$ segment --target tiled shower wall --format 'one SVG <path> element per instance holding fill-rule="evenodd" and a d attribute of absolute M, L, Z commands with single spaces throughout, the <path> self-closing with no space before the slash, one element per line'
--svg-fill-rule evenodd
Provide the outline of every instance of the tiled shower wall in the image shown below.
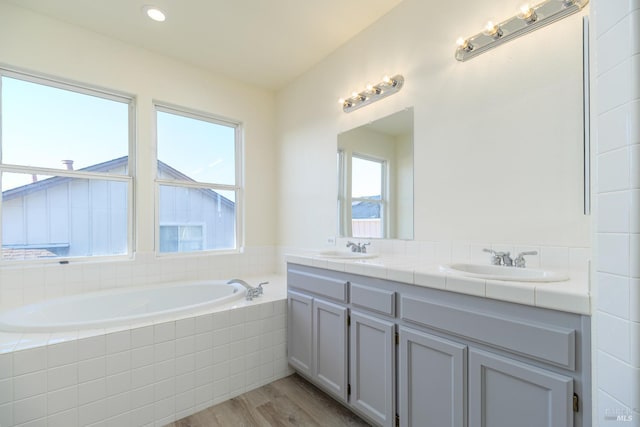
<path fill-rule="evenodd" d="M 3 267 L 0 271 L 0 310 L 62 296 L 117 287 L 139 286 L 187 280 L 225 279 L 273 273 L 275 269 L 274 247 L 246 247 L 242 253 L 218 255 L 171 256 L 159 257 L 152 253 L 137 253 L 134 260 L 110 261 L 76 262 L 72 259 L 69 264 L 60 264 L 53 262 L 25 267 L 18 265 Z"/>
<path fill-rule="evenodd" d="M 40 427 L 111 426 L 161 426 L 290 374 L 286 359 L 286 300 L 280 300 L 252 305 L 176 321 L 167 322 L 30 349 L 0 354 L 0 426 Z"/>
<path fill-rule="evenodd" d="M 597 171 L 597 204 L 596 245 L 597 249 L 595 314 L 596 332 L 595 376 L 597 401 L 595 419 L 598 426 L 617 425 L 640 426 L 640 0 L 592 0 L 591 5 L 595 47 L 595 100 Z"/>

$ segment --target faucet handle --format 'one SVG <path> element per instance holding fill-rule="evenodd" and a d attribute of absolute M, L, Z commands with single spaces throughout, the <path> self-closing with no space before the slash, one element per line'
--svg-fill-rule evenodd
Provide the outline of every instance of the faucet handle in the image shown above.
<path fill-rule="evenodd" d="M 362 243 L 360 246 L 361 253 L 367 253 L 367 251 L 366 246 L 370 246 L 372 244 L 369 242 L 365 243 Z"/>
<path fill-rule="evenodd" d="M 258 284 L 257 289 L 258 294 L 261 295 L 263 294 L 263 285 L 266 285 L 270 283 L 267 281 L 266 281 Z"/>
<path fill-rule="evenodd" d="M 490 261 L 492 265 L 501 265 L 502 261 L 502 255 L 499 253 L 491 249 L 485 248 L 484 247 L 483 252 L 491 253 L 490 254 L 492 255 Z"/>
<path fill-rule="evenodd" d="M 535 251 L 528 251 L 520 252 L 514 260 L 514 263 L 515 267 L 524 268 L 526 267 L 526 261 L 524 257 L 526 255 L 536 255 L 539 253 L 538 252 L 534 250 Z"/>

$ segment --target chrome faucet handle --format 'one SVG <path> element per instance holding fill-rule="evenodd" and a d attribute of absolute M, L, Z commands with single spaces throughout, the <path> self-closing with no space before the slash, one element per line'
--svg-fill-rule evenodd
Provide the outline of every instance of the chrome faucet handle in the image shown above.
<path fill-rule="evenodd" d="M 525 251 L 520 253 L 519 253 L 515 259 L 514 258 L 514 263 L 515 267 L 521 268 L 525 268 L 526 266 L 526 259 L 523 257 L 526 255 L 536 255 L 539 253 L 536 251 Z"/>
<path fill-rule="evenodd" d="M 266 281 L 258 284 L 257 289 L 256 287 L 258 295 L 262 295 L 263 293 L 263 285 L 266 285 L 270 283 L 267 281 Z"/>
<path fill-rule="evenodd" d="M 347 248 L 351 248 L 351 251 L 354 252 L 358 252 L 359 246 L 356 244 L 350 241 L 348 241 L 346 245 Z"/>
<path fill-rule="evenodd" d="M 502 261 L 502 259 L 500 255 L 495 251 L 491 249 L 485 248 L 484 247 L 483 252 L 491 253 L 490 254 L 492 255 L 490 261 L 492 265 L 501 265 Z"/>
<path fill-rule="evenodd" d="M 363 253 L 367 253 L 367 251 L 366 246 L 370 246 L 372 244 L 369 242 L 365 243 L 362 243 L 360 246 L 360 252 Z"/>

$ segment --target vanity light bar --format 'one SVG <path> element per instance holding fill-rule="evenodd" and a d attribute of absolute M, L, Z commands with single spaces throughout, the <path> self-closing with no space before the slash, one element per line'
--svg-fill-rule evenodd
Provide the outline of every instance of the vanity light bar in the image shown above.
<path fill-rule="evenodd" d="M 466 39 L 460 38 L 457 42 L 458 46 L 455 53 L 455 58 L 460 61 L 466 61 L 501 44 L 559 20 L 580 10 L 587 4 L 589 0 L 547 0 L 532 7 L 525 5 L 521 7 L 520 11 L 517 15 L 497 24 L 489 22 L 484 31 Z"/>
<path fill-rule="evenodd" d="M 382 82 L 375 85 L 368 85 L 364 91 L 358 92 L 353 92 L 349 98 L 339 100 L 339 102 L 342 106 L 345 113 L 348 113 L 371 103 L 377 101 L 397 92 L 403 87 L 404 81 L 404 77 L 401 75 L 396 75 L 392 77 L 385 76 Z"/>

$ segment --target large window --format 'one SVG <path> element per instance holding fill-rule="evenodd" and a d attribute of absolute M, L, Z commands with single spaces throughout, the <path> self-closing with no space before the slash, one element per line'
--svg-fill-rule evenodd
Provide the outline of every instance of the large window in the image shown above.
<path fill-rule="evenodd" d="M 238 247 L 240 233 L 238 216 L 240 212 L 241 190 L 240 152 L 241 148 L 239 124 L 175 107 L 156 105 L 157 139 L 157 186 L 158 190 L 157 233 L 156 245 L 160 253 L 190 252 L 208 250 L 232 250 Z"/>
<path fill-rule="evenodd" d="M 1 146 L 0 176 L 2 191 L 0 206 L 2 225 L 0 235 L 2 260 L 7 261 L 67 257 L 82 257 L 129 254 L 132 243 L 131 198 L 132 175 L 130 169 L 130 151 L 132 130 L 133 100 L 129 97 L 6 70 L 0 68 Z"/>

